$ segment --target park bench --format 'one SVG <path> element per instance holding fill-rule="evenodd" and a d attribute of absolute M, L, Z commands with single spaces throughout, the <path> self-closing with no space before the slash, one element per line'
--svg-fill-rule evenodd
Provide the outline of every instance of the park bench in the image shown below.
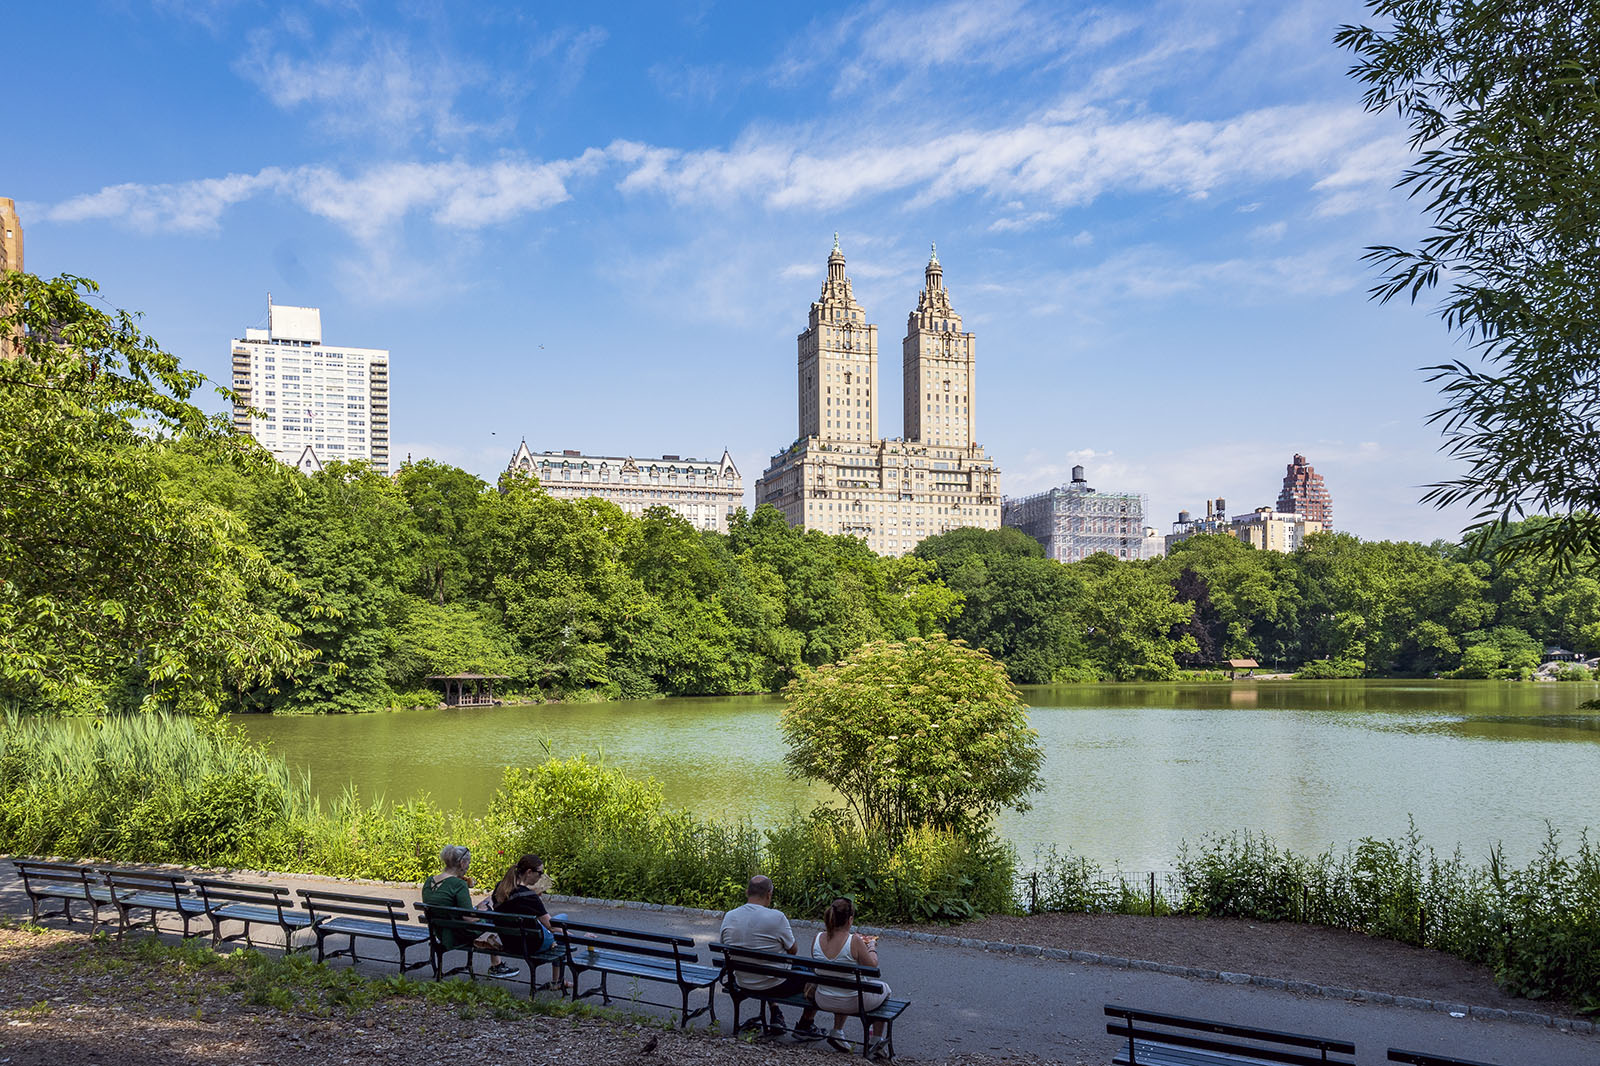
<path fill-rule="evenodd" d="M 71 905 L 77 901 L 89 906 L 91 933 L 98 927 L 100 908 L 114 905 L 111 891 L 98 871 L 88 866 L 32 860 L 11 860 L 23 883 L 23 889 L 29 900 L 33 920 L 36 924 L 41 917 L 62 916 L 70 925 L 73 920 Z M 40 904 L 48 900 L 60 901 L 60 910 L 41 913 Z"/>
<path fill-rule="evenodd" d="M 537 979 L 538 967 L 546 965 L 552 967 L 552 980 L 556 969 L 565 961 L 559 933 L 552 939 L 537 917 L 446 906 L 431 906 L 416 902 L 415 908 L 423 913 L 427 928 L 430 959 L 435 980 L 465 972 L 473 981 L 477 979 L 474 960 L 477 953 L 496 954 L 524 963 L 527 967 L 530 997 L 541 987 Z M 492 933 L 501 940 L 503 948 L 493 952 L 476 944 L 477 937 Z M 463 951 L 468 956 L 465 965 L 445 969 L 445 955 L 453 951 Z M 439 933 L 452 931 L 463 934 L 462 940 L 445 949 Z M 536 951 L 525 950 L 537 937 L 543 945 Z M 524 951 L 512 950 L 511 944 L 520 944 Z"/>
<path fill-rule="evenodd" d="M 363 938 L 391 943 L 397 949 L 401 974 L 429 964 L 427 960 L 407 963 L 407 950 L 428 943 L 430 933 L 425 926 L 411 922 L 403 901 L 399 900 L 317 890 L 302 889 L 297 891 L 309 916 L 316 941 L 317 961 L 348 955 L 353 962 L 359 961 L 357 940 Z M 349 947 L 328 952 L 326 942 L 330 936 L 348 937 Z"/>
<path fill-rule="evenodd" d="M 1115 1020 L 1107 1023 L 1107 1032 L 1126 1041 L 1113 1060 L 1117 1066 L 1223 1066 L 1229 1064 L 1283 1063 L 1292 1066 L 1353 1066 L 1355 1050 L 1351 1042 L 1153 1012 L 1117 1005 L 1105 1005 L 1104 1013 Z"/>
<path fill-rule="evenodd" d="M 710 1020 L 715 1023 L 714 994 L 710 991 L 720 976 L 719 968 L 699 964 L 692 937 L 649 932 L 599 924 L 574 922 L 560 915 L 552 917 L 552 924 L 564 934 L 566 967 L 572 974 L 574 1000 L 600 994 L 603 1003 L 610 1003 L 608 980 L 612 975 L 635 982 L 646 981 L 675 985 L 680 992 L 680 1027 L 686 1027 L 689 1019 L 709 1012 Z M 703 989 L 708 990 L 706 1005 L 691 1011 L 688 1004 L 692 992 Z M 598 973 L 599 984 L 585 992 L 579 990 L 584 973 Z M 631 1001 L 669 1008 L 674 1005 L 630 997 Z"/>
<path fill-rule="evenodd" d="M 863 1010 L 865 995 L 877 993 L 879 972 L 877 968 L 733 946 L 714 942 L 710 949 L 714 958 L 719 956 L 724 990 L 733 1003 L 733 1027 L 737 1033 L 742 1000 L 753 999 L 761 1003 L 764 1015 L 767 1004 L 776 1003 L 805 1009 L 816 1005 L 801 994 L 773 995 L 767 990 L 746 988 L 738 982 L 739 975 L 786 978 L 801 974 L 808 983 L 832 992 L 856 995 L 858 1010 L 839 1013 L 851 1014 L 861 1021 L 863 1055 L 869 1051 L 871 1043 L 867 1038 L 867 1027 L 874 1022 L 884 1021 L 888 1055 L 893 1058 L 893 1023 L 911 1005 L 909 1000 L 889 999 L 871 1011 Z"/>
<path fill-rule="evenodd" d="M 206 917 L 206 904 L 193 893 L 182 875 L 152 871 L 105 869 L 104 874 L 119 918 L 120 934 L 125 934 L 131 925 L 131 912 L 140 909 L 149 910 L 149 926 L 156 929 L 158 915 L 163 912 L 177 914 L 183 921 L 182 935 L 186 938 L 192 935 L 190 927 L 192 921 Z"/>
<path fill-rule="evenodd" d="M 289 889 L 278 886 L 196 878 L 192 883 L 199 892 L 212 925 L 213 946 L 242 939 L 253 948 L 252 926 L 260 924 L 273 925 L 282 930 L 284 951 L 294 951 L 293 936 L 296 931 L 311 927 L 310 914 L 295 910 Z M 242 931 L 226 936 L 221 933 L 226 920 L 242 923 Z"/>
<path fill-rule="evenodd" d="M 1407 1066 L 1495 1066 L 1491 1064 L 1478 1061 L 1394 1048 L 1389 1048 L 1387 1056 L 1389 1062 L 1409 1064 Z"/>

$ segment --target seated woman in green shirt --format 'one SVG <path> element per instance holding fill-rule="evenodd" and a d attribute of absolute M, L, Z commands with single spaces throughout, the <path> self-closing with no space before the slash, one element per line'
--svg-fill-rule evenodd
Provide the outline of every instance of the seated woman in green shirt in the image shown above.
<path fill-rule="evenodd" d="M 430 876 L 421 885 L 421 898 L 424 906 L 456 907 L 469 910 L 473 908 L 470 890 L 473 883 L 468 874 L 471 862 L 470 849 L 459 845 L 448 845 L 439 853 L 443 872 Z M 491 933 L 476 937 L 475 944 L 491 951 L 488 975 L 497 978 L 513 978 L 520 975 L 521 969 L 503 963 L 495 951 L 502 947 L 500 941 Z M 440 942 L 446 951 L 465 946 L 469 939 L 468 934 L 453 928 L 446 928 L 439 931 Z"/>

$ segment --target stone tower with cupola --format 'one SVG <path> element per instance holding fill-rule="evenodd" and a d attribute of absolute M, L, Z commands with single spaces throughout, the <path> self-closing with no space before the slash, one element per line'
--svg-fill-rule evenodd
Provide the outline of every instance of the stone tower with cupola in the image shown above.
<path fill-rule="evenodd" d="M 925 272 L 925 281 L 916 310 L 910 313 L 903 348 L 904 431 L 905 439 L 943 447 L 971 449 L 975 438 L 973 416 L 975 401 L 975 335 L 963 330 L 961 318 L 951 306 L 948 290 L 944 287 L 942 269 L 934 245 Z"/>
<path fill-rule="evenodd" d="M 807 328 L 797 337 L 799 384 L 799 436 L 864 442 L 877 438 L 877 421 L 874 395 L 877 349 L 877 326 L 866 321 L 864 311 L 854 298 L 851 282 L 845 272 L 845 260 L 836 236 L 827 265 L 827 274 L 818 300 L 811 304 Z"/>

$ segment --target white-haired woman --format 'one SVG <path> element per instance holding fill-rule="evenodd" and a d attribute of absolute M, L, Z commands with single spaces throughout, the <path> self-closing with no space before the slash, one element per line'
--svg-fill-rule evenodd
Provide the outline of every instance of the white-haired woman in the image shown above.
<path fill-rule="evenodd" d="M 472 880 L 468 873 L 471 862 L 470 849 L 460 845 L 447 845 L 440 852 L 441 872 L 426 879 L 421 886 L 421 898 L 425 907 L 453 907 L 471 911 L 474 907 L 471 897 Z M 504 964 L 496 952 L 503 946 L 492 933 L 479 936 L 474 940 L 468 932 L 451 927 L 439 930 L 440 943 L 445 951 L 464 947 L 470 942 L 489 951 L 491 964 L 487 972 L 489 976 L 497 978 L 513 978 L 520 975 L 521 969 Z"/>

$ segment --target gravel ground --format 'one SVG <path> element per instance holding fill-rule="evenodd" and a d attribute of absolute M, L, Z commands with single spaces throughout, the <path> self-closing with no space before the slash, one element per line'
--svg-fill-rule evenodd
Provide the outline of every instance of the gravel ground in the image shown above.
<path fill-rule="evenodd" d="M 1491 971 L 1447 954 L 1346 931 L 1314 926 L 1227 919 L 1114 915 L 1049 914 L 1025 917 L 994 917 L 937 930 L 948 935 L 1103 953 L 1119 957 L 1257 975 L 1422 998 L 1544 1013 L 1572 1013 L 1570 1005 L 1548 1000 L 1535 1002 L 1504 994 L 1495 983 Z"/>
<path fill-rule="evenodd" d="M 141 1066 L 253 1066 L 495 1061 L 512 1054 L 519 1063 L 604 1063 L 608 1066 L 805 1066 L 863 1060 L 786 1044 L 748 1043 L 695 1030 L 685 1032 L 608 1019 L 529 1016 L 497 1017 L 480 1007 L 463 1015 L 461 1008 L 393 998 L 358 1010 L 282 1010 L 248 1004 L 236 981 L 216 972 L 184 966 L 176 958 L 149 962 L 117 942 L 93 942 L 79 933 L 0 929 L 0 1066 L 29 1066 L 75 1062 Z M 994 1063 L 1042 1063 L 1050 1060 L 1024 1056 L 959 1055 L 931 1061 L 947 1066 L 989 1066 Z"/>

